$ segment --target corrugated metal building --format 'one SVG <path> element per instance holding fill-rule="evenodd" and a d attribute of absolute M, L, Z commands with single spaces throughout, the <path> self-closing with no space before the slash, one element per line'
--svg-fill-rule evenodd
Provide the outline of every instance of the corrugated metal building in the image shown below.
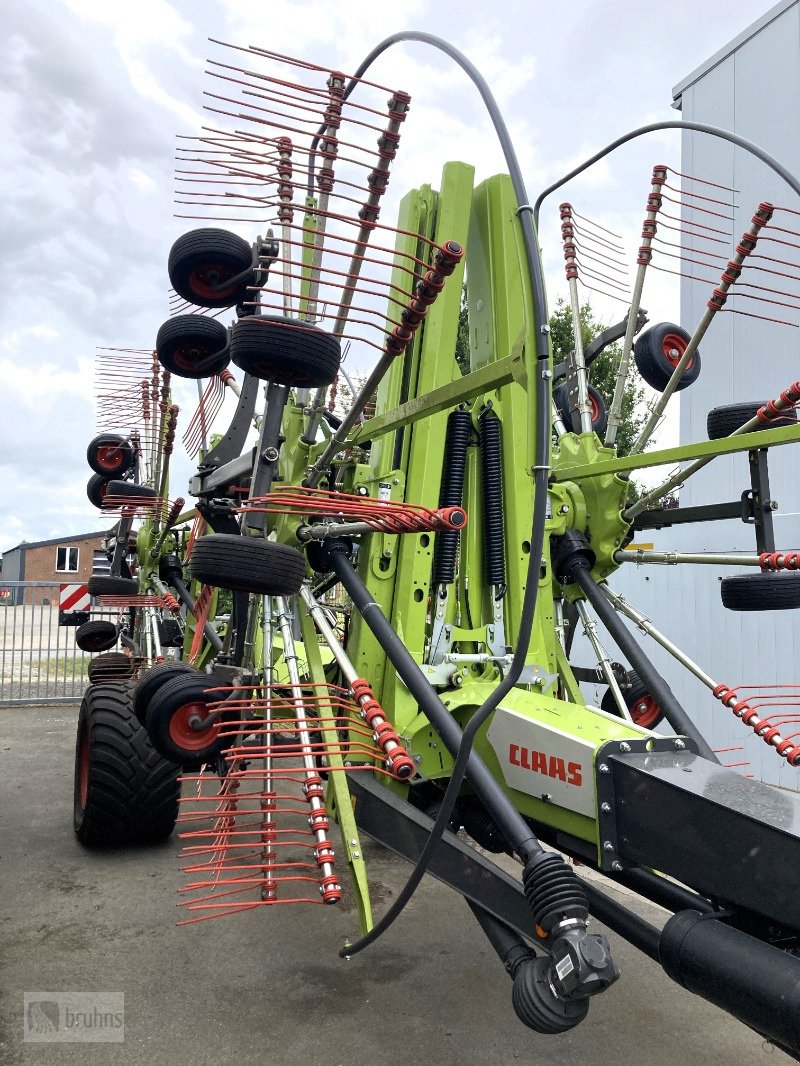
<path fill-rule="evenodd" d="M 797 611 L 732 612 L 722 607 L 718 585 L 724 573 L 740 573 L 744 570 L 684 565 L 625 567 L 610 583 L 714 677 L 729 684 L 800 684 L 800 616 Z M 800 175 L 800 0 L 783 0 L 674 88 L 674 105 L 686 119 L 720 126 L 758 144 L 796 175 Z M 697 381 L 680 395 L 680 444 L 707 439 L 706 416 L 711 408 L 730 403 L 767 400 L 800 378 L 800 329 L 726 312 L 718 314 L 701 346 L 703 369 Z M 652 658 L 715 748 L 743 748 L 726 754 L 725 761 L 750 763 L 743 770 L 769 782 L 800 789 L 800 776 L 726 710 L 696 680 L 645 636 L 641 638 Z M 681 171 L 736 189 L 733 235 L 743 234 L 758 203 L 763 200 L 800 210 L 800 202 L 783 180 L 742 149 L 698 133 L 683 133 Z M 796 445 L 769 450 L 771 496 L 780 504 L 774 520 L 777 549 L 800 548 L 800 448 Z M 653 541 L 657 550 L 699 551 L 756 550 L 753 529 L 739 521 L 722 521 L 639 534 L 637 540 Z M 681 507 L 737 500 L 750 485 L 746 453 L 717 460 L 686 483 L 680 495 Z M 692 333 L 703 315 L 712 286 L 681 281 L 681 324 Z M 777 305 L 739 298 L 730 304 L 748 312 L 800 322 L 799 313 Z M 775 287 L 800 294 L 800 282 L 775 276 Z M 782 257 L 800 264 L 800 250 Z M 719 272 L 697 269 L 701 277 L 717 277 Z M 764 252 L 781 258 L 775 247 Z"/>

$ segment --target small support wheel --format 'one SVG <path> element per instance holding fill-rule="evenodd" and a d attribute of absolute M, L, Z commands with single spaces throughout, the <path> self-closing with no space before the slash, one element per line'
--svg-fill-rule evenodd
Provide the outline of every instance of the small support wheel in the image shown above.
<path fill-rule="evenodd" d="M 132 468 L 135 458 L 134 450 L 130 442 L 124 437 L 117 434 L 106 433 L 96 436 L 87 447 L 87 461 L 92 470 L 103 477 L 119 477 L 125 474 Z"/>
<path fill-rule="evenodd" d="M 275 542 L 228 534 L 210 534 L 199 539 L 194 546 L 190 561 L 190 571 L 193 579 L 202 583 L 229 590 L 275 596 L 293 595 L 299 592 L 306 573 L 306 565 L 304 555 L 293 547 Z"/>
<path fill-rule="evenodd" d="M 198 676 L 201 672 L 188 663 L 168 660 L 154 665 L 141 676 L 134 690 L 133 699 L 134 712 L 140 723 L 144 726 L 148 706 L 155 693 L 165 684 L 176 677 L 189 675 Z"/>
<path fill-rule="evenodd" d="M 281 316 L 252 316 L 238 321 L 233 325 L 230 349 L 231 361 L 242 370 L 258 378 L 271 380 L 281 385 L 314 388 L 331 384 L 337 375 L 341 359 L 340 345 L 337 338 L 313 325 Z"/>
<path fill-rule="evenodd" d="M 720 584 L 722 603 L 729 610 L 744 612 L 760 612 L 772 610 L 788 610 L 800 607 L 800 572 L 766 573 L 760 572 L 732 576 L 723 578 Z"/>
<path fill-rule="evenodd" d="M 94 473 L 89 480 L 87 484 L 87 496 L 90 502 L 97 508 L 102 508 L 103 503 L 108 490 L 110 479 L 107 475 L 105 476 L 98 473 Z"/>
<path fill-rule="evenodd" d="M 663 392 L 689 343 L 690 335 L 681 327 L 672 323 L 660 323 L 648 329 L 637 338 L 634 344 L 634 357 L 638 370 L 645 382 L 658 392 Z M 678 383 L 676 391 L 681 391 L 693 383 L 699 375 L 701 368 L 700 354 L 698 350 L 688 362 Z"/>
<path fill-rule="evenodd" d="M 765 405 L 766 401 L 760 403 L 756 402 L 740 403 L 716 407 L 709 411 L 707 417 L 707 433 L 710 440 L 720 439 L 729 436 L 756 416 L 757 412 Z M 780 418 L 758 425 L 757 429 L 762 429 L 797 421 L 797 411 L 791 408 L 783 412 Z"/>
<path fill-rule="evenodd" d="M 111 480 L 107 486 L 106 495 L 119 498 L 124 497 L 139 500 L 154 498 L 158 498 L 158 491 L 150 486 L 141 485 L 131 481 L 121 480 Z"/>
<path fill-rule="evenodd" d="M 87 586 L 90 596 L 110 595 L 131 596 L 139 595 L 139 583 L 132 579 L 99 575 L 94 575 L 88 579 Z"/>
<path fill-rule="evenodd" d="M 156 350 L 159 361 L 165 369 L 178 376 L 191 379 L 211 377 L 218 374 L 227 367 L 230 360 L 227 329 L 215 319 L 193 314 L 174 317 L 166 321 L 159 329 L 156 341 Z"/>
<path fill-rule="evenodd" d="M 171 284 L 180 297 L 194 305 L 209 308 L 222 308 L 231 306 L 247 298 L 247 290 L 255 281 L 252 273 L 253 255 L 250 245 L 236 234 L 218 228 L 200 228 L 184 234 L 175 241 L 169 253 L 168 272 Z M 238 280 L 232 280 L 249 269 L 251 274 Z"/>
<path fill-rule="evenodd" d="M 622 693 L 634 724 L 647 729 L 654 729 L 662 722 L 664 715 L 660 706 L 649 693 L 645 685 L 634 671 L 628 671 L 626 677 L 626 684 L 622 686 Z M 604 696 L 601 702 L 601 709 L 607 713 L 619 715 L 619 709 L 610 688 Z"/>
<path fill-rule="evenodd" d="M 91 660 L 88 666 L 88 676 L 90 684 L 97 684 L 112 681 L 121 681 L 130 679 L 133 675 L 136 665 L 132 657 L 120 652 L 108 652 Z"/>
<path fill-rule="evenodd" d="M 593 432 L 602 438 L 607 427 L 608 419 L 606 404 L 601 394 L 594 387 L 588 386 L 588 398 L 591 410 L 592 426 Z M 553 389 L 553 401 L 558 409 L 568 429 L 572 428 L 576 432 L 580 432 L 579 416 L 575 415 L 575 423 L 571 418 L 569 408 L 569 394 L 567 385 L 563 384 Z"/>
<path fill-rule="evenodd" d="M 110 682 L 90 686 L 84 695 L 79 714 L 75 762 L 73 823 L 77 838 L 87 847 L 110 848 L 129 844 L 162 841 L 170 835 L 177 819 L 180 789 L 177 764 L 166 760 L 154 750 L 145 731 L 134 718 L 132 707 L 132 690 L 129 682 Z"/>
<path fill-rule="evenodd" d="M 208 705 L 219 701 L 221 695 L 205 675 L 198 674 L 194 676 L 180 675 L 169 680 L 155 691 L 147 706 L 145 718 L 147 732 L 155 749 L 166 758 L 178 763 L 185 768 L 198 768 L 204 763 L 216 760 L 223 750 L 236 742 L 230 731 L 220 738 L 220 727 L 236 717 L 235 713 L 218 717 L 204 726 L 204 722 L 209 716 Z"/>
<path fill-rule="evenodd" d="M 98 619 L 88 621 L 78 627 L 75 633 L 76 644 L 81 650 L 90 653 L 104 652 L 114 647 L 118 638 L 118 629 L 111 621 Z"/>

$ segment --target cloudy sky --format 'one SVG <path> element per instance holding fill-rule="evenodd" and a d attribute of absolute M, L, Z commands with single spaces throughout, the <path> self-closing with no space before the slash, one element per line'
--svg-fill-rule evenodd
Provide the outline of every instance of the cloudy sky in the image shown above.
<path fill-rule="evenodd" d="M 575 0 L 568 4 L 513 0 L 490 4 L 469 0 L 409 0 L 400 8 L 367 0 L 285 0 L 270 5 L 234 0 L 5 0 L 0 18 L 5 46 L 0 75 L 4 202 L 0 267 L 0 478 L 5 506 L 0 517 L 0 552 L 28 540 L 98 529 L 107 524 L 86 500 L 86 445 L 95 432 L 93 365 L 97 345 L 150 348 L 168 311 L 166 261 L 171 242 L 191 224 L 173 216 L 175 134 L 194 134 L 201 125 L 207 38 L 258 45 L 350 72 L 382 37 L 411 27 L 447 37 L 467 54 L 487 77 L 502 107 L 523 163 L 530 197 L 603 144 L 640 123 L 677 117 L 670 107 L 672 86 L 772 6 L 762 0 Z M 443 161 L 456 158 L 477 164 L 480 179 L 501 166 L 475 92 L 448 60 L 422 45 L 407 45 L 384 56 L 374 68 L 374 79 L 410 92 L 414 100 L 393 179 L 394 194 L 410 184 L 436 181 Z M 653 162 L 679 162 L 677 134 L 622 150 L 570 190 L 569 196 L 591 215 L 626 233 L 638 224 Z M 550 304 L 564 291 L 558 264 L 556 197 L 541 233 L 552 278 Z M 182 465 L 171 495 L 182 493 L 189 464 Z M 676 302 L 661 317 L 677 317 Z M 607 320 L 614 308 L 598 308 Z M 658 301 L 675 296 L 659 290 Z"/>

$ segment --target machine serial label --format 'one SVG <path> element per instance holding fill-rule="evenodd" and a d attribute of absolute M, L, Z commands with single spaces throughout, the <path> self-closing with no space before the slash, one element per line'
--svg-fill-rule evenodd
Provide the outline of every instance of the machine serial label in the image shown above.
<path fill-rule="evenodd" d="M 596 805 L 593 771 L 595 745 L 514 710 L 501 706 L 495 712 L 488 733 L 488 739 L 498 759 L 506 784 L 513 789 L 590 817 L 595 817 Z"/>

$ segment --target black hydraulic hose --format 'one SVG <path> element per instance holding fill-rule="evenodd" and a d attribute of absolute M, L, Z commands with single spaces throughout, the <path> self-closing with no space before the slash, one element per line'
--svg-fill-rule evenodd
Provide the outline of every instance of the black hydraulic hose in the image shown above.
<path fill-rule="evenodd" d="M 720 127 L 688 120 L 666 120 L 639 127 L 621 136 L 596 153 L 543 191 L 537 199 L 533 208 L 534 224 L 538 227 L 539 211 L 544 200 L 551 194 L 619 147 L 643 135 L 667 129 L 683 129 L 703 133 L 725 140 L 742 148 L 758 158 L 779 175 L 800 197 L 800 182 L 774 158 L 754 143 Z"/>
<path fill-rule="evenodd" d="M 463 490 L 466 468 L 468 446 L 472 430 L 471 414 L 465 410 L 455 410 L 448 415 L 438 508 L 463 505 Z M 433 587 L 454 582 L 456 561 L 460 542 L 460 530 L 452 530 L 436 533 L 433 557 L 431 583 Z"/>
<path fill-rule="evenodd" d="M 191 595 L 180 577 L 173 571 L 169 576 L 169 581 L 177 593 L 180 600 L 189 611 L 194 612 L 195 604 L 195 600 Z M 214 630 L 210 623 L 207 620 L 204 624 L 204 633 L 206 638 L 217 653 L 221 652 L 223 647 L 223 643 L 220 637 Z"/>
<path fill-rule="evenodd" d="M 406 41 L 418 41 L 439 49 L 456 62 L 472 81 L 484 102 L 500 143 L 518 204 L 517 214 L 520 224 L 533 307 L 536 371 L 527 388 L 535 390 L 535 429 L 533 473 L 534 498 L 530 553 L 515 651 L 507 674 L 466 726 L 462 736 L 452 773 L 438 814 L 430 835 L 409 880 L 383 919 L 364 937 L 342 954 L 354 954 L 378 938 L 400 913 L 422 879 L 450 818 L 466 773 L 468 758 L 478 730 L 518 681 L 526 662 L 536 608 L 540 567 L 543 558 L 548 489 L 551 411 L 549 326 L 544 276 L 535 228 L 520 165 L 504 120 L 487 82 L 465 55 L 441 38 L 419 31 L 403 31 L 387 38 L 368 54 L 345 89 L 345 100 L 375 59 L 392 45 Z M 313 158 L 308 169 L 313 170 Z"/>
<path fill-rule="evenodd" d="M 664 714 L 665 718 L 676 732 L 685 735 L 693 740 L 702 756 L 714 762 L 719 762 L 718 758 L 684 709 L 677 700 L 666 682 L 658 672 L 612 606 L 600 585 L 592 578 L 588 565 L 575 565 L 570 572 L 570 580 L 577 584 L 591 604 L 603 624 Z"/>
<path fill-rule="evenodd" d="M 331 564 L 341 583 L 408 690 L 454 757 L 458 755 L 463 735 L 461 729 L 379 607 L 373 600 L 367 587 L 351 564 L 346 551 L 336 551 L 334 545 L 329 557 Z M 492 816 L 505 837 L 524 861 L 543 851 L 533 831 L 512 804 L 484 762 L 473 751 L 467 757 L 466 776 L 475 792 Z"/>

